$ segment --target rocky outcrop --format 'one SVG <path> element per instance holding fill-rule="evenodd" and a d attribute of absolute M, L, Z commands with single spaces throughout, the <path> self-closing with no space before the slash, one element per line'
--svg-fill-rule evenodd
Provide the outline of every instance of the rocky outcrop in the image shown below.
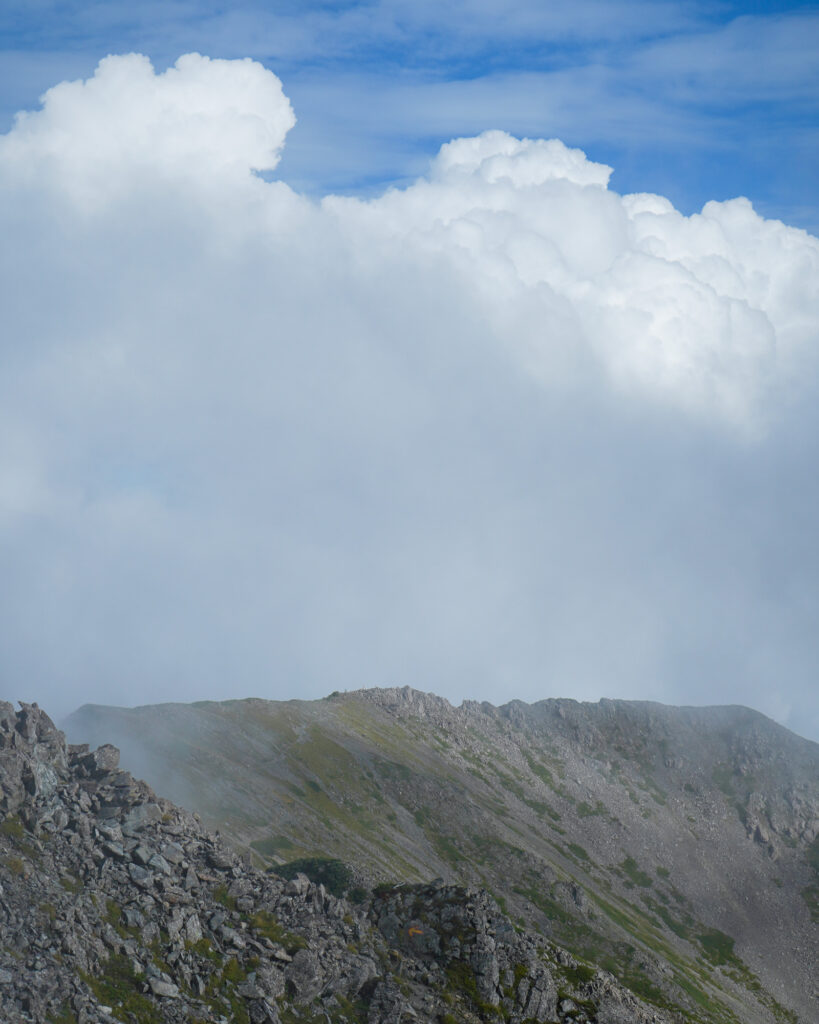
<path fill-rule="evenodd" d="M 604 973 L 579 963 L 563 950 L 514 928 L 486 892 L 439 884 L 380 889 L 357 905 L 336 898 L 301 874 L 288 881 L 253 868 L 199 822 L 120 768 L 115 747 L 70 746 L 38 706 L 0 704 L 0 1017 L 4 1024 L 195 1022 L 401 1024 L 412 1021 L 472 1022 L 502 1017 L 508 1021 L 663 1024 L 676 1018 L 646 1007 Z"/>
<path fill-rule="evenodd" d="M 84 707 L 66 723 L 75 738 L 122 743 L 124 762 L 138 765 L 158 789 L 194 810 L 235 845 L 267 864 L 325 855 L 355 866 L 356 883 L 371 886 L 387 880 L 417 883 L 440 874 L 449 884 L 490 890 L 517 923 L 567 949 L 581 961 L 602 962 L 632 991 L 662 1009 L 677 1008 L 688 1022 L 774 1024 L 819 1020 L 815 965 L 819 949 L 819 747 L 745 707 L 675 708 L 649 702 L 546 700 L 530 705 L 515 700 L 501 707 L 467 701 L 457 708 L 440 697 L 406 687 L 335 693 L 325 700 L 276 702 L 259 700 L 133 708 Z"/>

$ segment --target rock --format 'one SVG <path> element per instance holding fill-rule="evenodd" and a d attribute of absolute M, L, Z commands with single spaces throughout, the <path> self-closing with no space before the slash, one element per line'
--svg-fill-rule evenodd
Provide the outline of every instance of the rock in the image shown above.
<path fill-rule="evenodd" d="M 172 874 L 171 868 L 167 861 L 160 854 L 153 854 L 148 861 L 148 866 L 152 867 L 156 871 L 168 876 Z"/>
<path fill-rule="evenodd" d="M 143 888 L 148 889 L 152 887 L 153 883 L 153 875 L 144 868 L 136 864 L 132 863 L 128 865 L 128 873 L 132 881 L 137 885 Z"/>
<path fill-rule="evenodd" d="M 161 820 L 162 812 L 157 804 L 149 802 L 134 806 L 122 819 L 121 827 L 124 834 L 136 834 L 150 824 Z"/>
<path fill-rule="evenodd" d="M 298 873 L 293 879 L 289 880 L 285 888 L 285 893 L 289 896 L 302 896 L 307 894 L 311 885 L 309 878 L 302 873 Z"/>
<path fill-rule="evenodd" d="M 177 986 L 171 982 L 155 977 L 148 977 L 148 983 L 152 992 L 156 995 L 163 998 L 179 998 L 179 990 Z"/>
<path fill-rule="evenodd" d="M 298 951 L 285 971 L 285 976 L 287 988 L 296 1003 L 302 1004 L 309 1003 L 318 993 L 322 986 L 322 981 L 317 958 L 313 952 L 305 949 Z"/>
<path fill-rule="evenodd" d="M 83 758 L 81 763 L 88 772 L 96 776 L 102 775 L 116 770 L 119 764 L 120 752 L 114 745 L 104 744 Z"/>
<path fill-rule="evenodd" d="M 176 865 L 180 864 L 184 859 L 184 852 L 181 846 L 174 842 L 164 844 L 161 853 L 166 862 Z"/>
<path fill-rule="evenodd" d="M 18 714 L 0 702 L 0 784 L 4 800 L 19 809 L 19 819 L 4 811 L 0 839 L 0 1022 L 11 1024 L 72 1018 L 80 1024 L 114 1024 L 124 1012 L 109 992 L 132 991 L 146 1017 L 173 1024 L 199 1020 L 228 1023 L 240 1000 L 253 1024 L 286 1019 L 337 1019 L 340 1006 L 365 1007 L 367 1024 L 403 1024 L 439 1021 L 454 1007 L 462 1019 L 475 1019 L 474 1001 L 502 1008 L 511 1023 L 555 1020 L 557 952 L 546 952 L 541 939 L 516 932 L 487 893 L 444 884 L 397 886 L 353 907 L 300 874 L 290 882 L 255 870 L 205 831 L 198 821 L 118 770 L 113 748 L 70 749 L 44 714 L 31 705 Z M 627 1007 L 629 1024 L 666 1021 L 614 987 L 600 988 L 600 1011 L 612 1015 Z M 34 822 L 55 822 L 62 807 L 66 823 L 43 839 L 33 833 Z M 513 998 L 506 994 L 524 963 L 528 966 Z M 426 713 L 442 712 L 433 702 Z M 567 968 L 576 963 L 565 953 Z"/>

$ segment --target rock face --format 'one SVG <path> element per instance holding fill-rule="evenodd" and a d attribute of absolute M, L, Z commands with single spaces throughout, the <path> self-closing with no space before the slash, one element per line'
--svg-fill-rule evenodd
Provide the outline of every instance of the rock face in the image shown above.
<path fill-rule="evenodd" d="M 604 964 L 623 984 L 659 1009 L 675 1009 L 688 1021 L 775 1024 L 819 1021 L 819 748 L 745 708 L 672 708 L 646 702 L 546 700 L 530 706 L 516 701 L 499 708 L 469 701 L 455 708 L 442 698 L 405 688 L 360 691 L 308 702 L 235 701 L 128 709 L 85 707 L 66 723 L 75 738 L 119 743 L 126 763 L 139 766 L 156 788 L 201 814 L 204 820 L 263 863 L 274 864 L 306 856 L 336 856 L 354 867 L 361 883 L 421 882 L 439 875 L 451 884 L 490 890 L 514 919 L 585 961 Z"/>
<path fill-rule="evenodd" d="M 383 886 L 357 904 L 336 898 L 301 874 L 288 881 L 252 868 L 190 814 L 163 799 L 119 767 L 116 747 L 71 746 L 36 704 L 19 710 L 0 702 L 0 1019 L 6 1024 L 96 1024 L 100 1022 L 187 1022 L 400 1024 L 425 1021 L 594 1022 L 598 1024 L 670 1024 L 682 1018 L 645 1006 L 604 972 L 581 963 L 551 942 L 515 929 L 487 893 L 446 884 Z"/>

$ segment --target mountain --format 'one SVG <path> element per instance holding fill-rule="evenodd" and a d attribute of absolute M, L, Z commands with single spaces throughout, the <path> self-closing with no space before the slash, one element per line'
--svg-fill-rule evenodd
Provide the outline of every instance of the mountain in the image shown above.
<path fill-rule="evenodd" d="M 126 709 L 86 705 L 65 724 L 72 737 L 118 743 L 128 764 L 161 792 L 185 805 L 264 868 L 311 857 L 337 858 L 351 866 L 360 885 L 428 882 L 431 878 L 488 891 L 516 924 L 568 950 L 579 962 L 603 969 L 647 1003 L 677 1020 L 742 1024 L 792 1024 L 819 1020 L 819 990 L 815 972 L 819 944 L 819 747 L 746 708 L 674 708 L 646 702 L 546 700 L 529 706 L 516 700 L 500 708 L 468 701 L 456 708 L 442 698 L 406 688 L 356 691 L 316 701 L 267 702 L 255 699 Z"/>
<path fill-rule="evenodd" d="M 300 872 L 288 880 L 253 868 L 199 822 L 120 768 L 117 748 L 70 745 L 38 706 L 0 703 L 0 1019 L 6 1024 L 206 1024 L 405 1024 L 409 1021 L 472 1024 L 482 1021 L 597 1024 L 671 1024 L 677 1018 L 646 1006 L 604 972 L 578 961 L 564 949 L 515 927 L 486 893 L 435 880 L 426 885 L 388 885 L 350 900 L 338 898 Z"/>

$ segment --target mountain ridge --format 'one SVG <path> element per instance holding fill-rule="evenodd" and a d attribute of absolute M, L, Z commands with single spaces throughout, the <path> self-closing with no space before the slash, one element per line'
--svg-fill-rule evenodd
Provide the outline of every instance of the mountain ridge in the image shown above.
<path fill-rule="evenodd" d="M 37 704 L 23 704 L 19 712 L 0 701 L 0 1018 L 7 1024 L 396 1024 L 411 1021 L 470 1024 L 499 1019 L 512 1024 L 677 1024 L 677 1017 L 648 1007 L 604 972 L 579 962 L 566 951 L 515 928 L 487 894 L 435 881 L 424 886 L 386 886 L 353 902 L 335 896 L 300 872 L 289 880 L 255 870 L 190 814 L 164 799 L 119 766 L 119 752 L 112 746 L 70 745 Z"/>
<path fill-rule="evenodd" d="M 797 1010 L 808 1021 L 819 1018 L 814 972 L 819 894 L 810 856 L 819 831 L 819 746 L 743 706 L 677 709 L 653 702 L 603 701 L 590 705 L 564 699 L 502 705 L 466 701 L 459 705 L 409 687 L 335 693 L 319 701 L 269 702 L 259 699 L 129 709 L 85 708 L 68 727 L 107 728 L 127 752 L 138 734 L 144 755 L 181 800 L 268 866 L 300 856 L 336 856 L 357 866 L 368 884 L 391 879 L 418 883 L 438 875 L 452 883 L 485 886 L 519 921 L 568 946 L 576 955 L 607 964 L 621 980 L 654 995 L 657 1004 L 677 1005 L 693 1020 L 789 1021 Z M 724 1003 L 726 1010 L 697 1018 L 712 1000 Z"/>

